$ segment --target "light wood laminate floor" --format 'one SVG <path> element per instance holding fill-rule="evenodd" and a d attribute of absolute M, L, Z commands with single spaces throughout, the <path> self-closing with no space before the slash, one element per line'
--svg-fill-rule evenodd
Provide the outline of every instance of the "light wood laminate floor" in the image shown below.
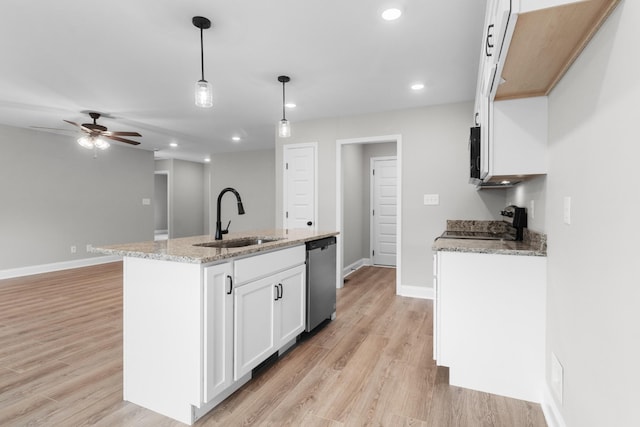
<path fill-rule="evenodd" d="M 395 269 L 365 267 L 350 275 L 344 288 L 338 291 L 337 319 L 301 343 L 198 422 L 198 426 L 282 425 L 303 426 L 475 426 L 536 427 L 546 425 L 539 405 L 449 386 L 446 369 L 436 367 L 432 359 L 432 301 L 395 296 Z M 122 263 L 102 265 L 0 281 L 0 426 L 46 425 L 51 426 L 178 426 L 182 424 L 122 400 Z"/>

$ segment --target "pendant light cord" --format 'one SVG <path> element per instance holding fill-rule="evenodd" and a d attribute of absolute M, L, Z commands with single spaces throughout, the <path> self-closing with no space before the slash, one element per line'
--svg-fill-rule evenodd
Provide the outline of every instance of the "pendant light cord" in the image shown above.
<path fill-rule="evenodd" d="M 286 120 L 285 111 L 285 81 L 282 82 L 283 90 L 283 100 L 282 104 L 283 116 L 283 120 Z"/>
<path fill-rule="evenodd" d="M 201 73 L 202 77 L 201 80 L 205 81 L 204 76 L 204 63 L 203 44 L 203 29 L 201 26 L 200 30 L 201 34 Z"/>

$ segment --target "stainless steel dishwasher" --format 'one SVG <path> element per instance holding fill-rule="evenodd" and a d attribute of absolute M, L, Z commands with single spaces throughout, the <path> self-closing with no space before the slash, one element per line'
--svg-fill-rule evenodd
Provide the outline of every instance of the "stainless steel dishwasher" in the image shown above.
<path fill-rule="evenodd" d="M 306 275 L 307 307 L 306 326 L 305 331 L 309 332 L 316 327 L 326 319 L 331 319 L 335 318 L 336 304 L 336 237 L 330 237 L 312 241 L 306 243 Z"/>

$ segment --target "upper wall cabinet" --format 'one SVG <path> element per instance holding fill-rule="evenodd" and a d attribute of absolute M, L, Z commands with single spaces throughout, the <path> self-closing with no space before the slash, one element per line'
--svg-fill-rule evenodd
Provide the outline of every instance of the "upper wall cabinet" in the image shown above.
<path fill-rule="evenodd" d="M 490 98 L 498 100 L 548 95 L 620 0 L 488 0 L 487 12 L 488 32 L 485 43 L 493 46 L 493 59 L 496 69 L 490 92 Z"/>

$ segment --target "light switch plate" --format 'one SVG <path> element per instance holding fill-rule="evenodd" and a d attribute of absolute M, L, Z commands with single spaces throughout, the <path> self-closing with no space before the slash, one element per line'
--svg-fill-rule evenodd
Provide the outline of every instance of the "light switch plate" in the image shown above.
<path fill-rule="evenodd" d="M 145 205 L 149 205 L 151 204 L 151 200 L 148 198 L 143 198 L 142 200 L 142 204 Z"/>
<path fill-rule="evenodd" d="M 568 225 L 572 224 L 571 223 L 571 198 L 570 196 L 566 196 L 564 197 L 563 208 L 563 222 Z"/>
<path fill-rule="evenodd" d="M 528 211 L 529 218 L 534 219 L 535 217 L 535 202 L 532 198 L 530 201 L 529 213 Z"/>
<path fill-rule="evenodd" d="M 439 194 L 425 194 L 424 197 L 424 205 L 439 205 Z"/>

